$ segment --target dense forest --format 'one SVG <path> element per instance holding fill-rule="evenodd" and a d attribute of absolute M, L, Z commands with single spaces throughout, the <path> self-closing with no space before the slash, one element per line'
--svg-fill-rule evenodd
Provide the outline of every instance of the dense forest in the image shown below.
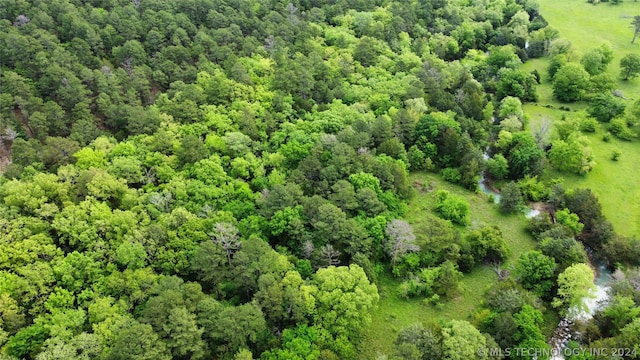
<path fill-rule="evenodd" d="M 0 0 L 0 126 L 3 175 L 0 179 L 0 359 L 136 359 L 357 359 L 359 343 L 380 297 L 377 284 L 381 275 L 395 278 L 407 298 L 423 298 L 434 306 L 456 296 L 460 279 L 475 268 L 505 261 L 510 251 L 498 225 L 470 223 L 468 202 L 456 194 L 438 190 L 428 229 L 414 229 L 403 217 L 416 188 L 408 178 L 411 172 L 430 172 L 474 192 L 483 172 L 501 192 L 500 209 L 506 214 L 518 212 L 526 201 L 544 202 L 549 210 L 532 219 L 527 228 L 537 241 L 537 249 L 521 255 L 511 272 L 487 292 L 473 319 L 415 325 L 399 331 L 394 350 L 379 359 L 477 359 L 481 348 L 548 348 L 544 323 L 578 305 L 593 283 L 585 246 L 617 267 L 612 304 L 583 325 L 584 339 L 569 346 L 640 348 L 640 270 L 640 241 L 616 234 L 603 214 L 597 197 L 588 189 L 566 189 L 559 181 L 542 176 L 549 170 L 586 175 L 596 165 L 583 135 L 603 123 L 613 136 L 634 142 L 640 107 L 615 95 L 615 80 L 603 72 L 612 59 L 612 49 L 603 44 L 579 58 L 540 13 L 536 0 L 421 1 L 417 0 L 254 0 Z M 541 74 L 520 69 L 529 58 L 549 57 L 554 96 L 562 102 L 588 101 L 587 111 L 569 113 L 558 122 L 531 127 L 522 104 L 537 101 Z M 640 71 L 628 66 L 623 76 L 630 80 Z"/>

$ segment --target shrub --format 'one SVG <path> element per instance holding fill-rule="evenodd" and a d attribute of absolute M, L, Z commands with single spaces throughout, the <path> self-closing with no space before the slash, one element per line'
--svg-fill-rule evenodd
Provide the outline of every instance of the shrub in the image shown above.
<path fill-rule="evenodd" d="M 436 195 L 435 208 L 442 218 L 446 219 L 461 225 L 466 225 L 468 222 L 469 209 L 470 209 L 469 203 L 462 197 L 458 195 L 452 194 L 445 190 L 439 190 Z"/>
<path fill-rule="evenodd" d="M 580 130 L 584 132 L 594 133 L 596 130 L 598 122 L 593 118 L 586 118 L 580 121 Z"/>
<path fill-rule="evenodd" d="M 446 181 L 452 183 L 459 183 L 461 179 L 461 174 L 458 168 L 446 168 L 442 170 L 442 175 L 445 180 Z"/>
<path fill-rule="evenodd" d="M 618 161 L 622 153 L 619 149 L 614 149 L 611 155 L 611 160 L 616 161 Z"/>
<path fill-rule="evenodd" d="M 636 135 L 636 134 L 628 128 L 627 124 L 625 119 L 621 118 L 617 118 L 610 121 L 609 127 L 609 131 L 617 137 L 623 140 L 629 141 L 633 139 Z"/>
<path fill-rule="evenodd" d="M 540 201 L 545 198 L 547 198 L 549 194 L 549 190 L 545 184 L 538 180 L 538 176 L 533 176 L 525 175 L 525 177 L 518 182 L 518 186 L 526 199 L 533 201 Z"/>

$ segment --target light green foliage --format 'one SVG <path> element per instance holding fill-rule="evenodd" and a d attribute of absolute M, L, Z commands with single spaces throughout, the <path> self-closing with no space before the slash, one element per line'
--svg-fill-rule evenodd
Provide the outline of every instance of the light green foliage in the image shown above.
<path fill-rule="evenodd" d="M 353 174 L 349 176 L 349 180 L 354 186 L 355 190 L 359 190 L 364 188 L 368 188 L 373 190 L 377 193 L 381 192 L 380 184 L 380 180 L 373 175 L 368 173 L 356 173 L 358 174 Z"/>
<path fill-rule="evenodd" d="M 91 167 L 101 168 L 105 164 L 106 160 L 106 155 L 104 151 L 100 150 L 95 150 L 91 148 L 87 147 L 75 153 L 74 156 L 76 159 L 76 165 L 82 169 L 88 169 Z"/>
<path fill-rule="evenodd" d="M 549 351 L 549 345 L 546 344 L 545 337 L 540 328 L 543 323 L 543 317 L 541 312 L 526 303 L 519 312 L 513 315 L 514 322 L 517 326 L 517 330 L 513 336 L 513 340 L 518 344 L 517 347 L 536 349 L 540 349 L 540 351 Z M 523 354 L 515 357 L 523 360 L 529 357 L 529 356 Z"/>
<path fill-rule="evenodd" d="M 524 114 L 521 101 L 516 97 L 508 96 L 501 100 L 500 106 L 499 115 L 503 120 L 512 116 L 516 117 L 518 120 L 523 121 L 524 119 Z"/>
<path fill-rule="evenodd" d="M 121 266 L 134 270 L 144 267 L 147 258 L 147 254 L 143 244 L 137 243 L 126 242 L 121 244 L 116 251 L 118 262 Z"/>
<path fill-rule="evenodd" d="M 442 329 L 442 347 L 445 358 L 453 360 L 480 359 L 481 355 L 477 349 L 484 349 L 486 345 L 486 338 L 472 325 L 465 321 L 453 320 L 450 326 Z"/>
<path fill-rule="evenodd" d="M 462 225 L 464 225 L 468 222 L 469 210 L 469 203 L 463 198 L 455 194 L 452 194 L 445 190 L 439 190 L 436 195 L 435 206 L 435 210 L 445 219 L 450 220 L 455 223 Z"/>
<path fill-rule="evenodd" d="M 582 300 L 586 297 L 593 296 L 591 292 L 594 290 L 593 280 L 594 276 L 592 269 L 586 264 L 580 263 L 568 267 L 558 277 L 558 287 L 557 295 L 552 302 L 552 306 L 556 308 L 560 308 L 564 313 L 575 314 L 576 311 L 581 311 L 586 307 Z"/>
<path fill-rule="evenodd" d="M 534 201 L 541 201 L 549 196 L 549 189 L 547 185 L 538 179 L 538 176 L 531 176 L 527 175 L 517 183 L 524 197 L 529 200 Z"/>
<path fill-rule="evenodd" d="M 280 349 L 265 352 L 260 359 L 271 360 L 314 360 L 319 358 L 320 354 L 320 348 L 318 344 L 322 339 L 322 331 L 318 329 L 302 325 L 292 329 L 286 329 L 282 335 L 282 348 Z"/>
<path fill-rule="evenodd" d="M 562 66 L 553 77 L 553 92 L 555 97 L 562 102 L 572 102 L 582 100 L 589 86 L 589 82 L 590 76 L 581 65 L 573 63 L 568 63 Z"/>
<path fill-rule="evenodd" d="M 572 213 L 567 209 L 562 209 L 557 211 L 556 211 L 555 215 L 557 223 L 561 224 L 568 228 L 574 235 L 579 235 L 584 227 L 579 218 L 577 214 Z"/>
<path fill-rule="evenodd" d="M 535 100 L 534 87 L 546 87 L 547 78 L 535 86 L 530 69 L 519 69 L 523 58 L 564 52 L 567 61 L 577 60 L 563 40 L 550 45 L 559 33 L 546 26 L 535 1 L 497 2 L 366 2 L 225 2 L 83 2 L 62 0 L 55 3 L 10 1 L 1 14 L 0 133 L 13 161 L 0 185 L 0 304 L 3 356 L 32 359 L 245 359 L 266 357 L 265 350 L 281 359 L 369 359 L 391 342 L 396 319 L 465 318 L 480 301 L 480 295 L 495 278 L 488 267 L 478 267 L 463 278 L 457 266 L 468 265 L 472 251 L 483 261 L 513 261 L 504 248 L 507 241 L 516 255 L 534 246 L 518 229 L 522 217 L 505 217 L 475 194 L 446 184 L 421 183 L 407 177 L 407 170 L 444 170 L 447 178 L 473 190 L 484 167 L 481 148 L 490 147 L 492 177 L 512 180 L 543 173 L 545 137 L 530 136 L 522 106 L 502 106 L 499 111 L 504 129 L 494 146 L 490 121 L 497 99 L 513 95 L 510 105 Z M 390 261 L 421 277 L 432 307 L 420 301 L 397 303 L 397 288 L 386 272 Z M 435 195 L 431 187 L 452 191 L 438 206 L 444 216 L 458 222 L 500 222 L 505 239 L 495 230 L 454 228 L 447 220 L 429 221 Z M 406 215 L 408 223 L 431 223 L 418 229 L 415 244 L 409 232 L 387 232 L 387 225 Z M 384 285 L 388 308 L 375 313 L 376 291 L 370 280 Z M 437 359 L 417 342 L 402 353 Z M 590 83 L 590 92 L 611 87 L 605 78 Z M 414 193 L 429 201 L 406 208 Z M 456 328 L 451 343 L 469 340 Z M 365 328 L 371 313 L 382 326 Z M 358 347 L 360 339 L 383 345 Z M 352 268 L 321 268 L 339 262 Z M 387 250 L 402 244 L 394 257 Z"/>
<path fill-rule="evenodd" d="M 591 149 L 588 145 L 589 141 L 575 132 L 568 137 L 566 141 L 562 140 L 557 140 L 552 143 L 549 153 L 549 160 L 553 166 L 562 171 L 566 171 L 584 175 L 591 171 L 596 164 L 591 153 Z"/>
<path fill-rule="evenodd" d="M 379 299 L 376 286 L 370 283 L 362 269 L 357 265 L 352 265 L 348 267 L 331 267 L 320 269 L 315 275 L 313 283 L 319 289 L 316 296 L 317 308 L 315 318 L 315 323 L 327 330 L 334 336 L 344 336 L 351 338 L 358 336 L 371 319 L 369 312 L 375 307 Z"/>
<path fill-rule="evenodd" d="M 622 153 L 619 149 L 614 149 L 610 156 L 611 160 L 616 161 L 618 161 Z"/>
<path fill-rule="evenodd" d="M 613 333 L 614 335 L 618 333 L 628 324 L 640 315 L 640 307 L 637 306 L 632 298 L 624 296 L 615 296 L 611 304 L 606 307 L 603 312 L 603 315 L 611 321 L 613 326 Z"/>
<path fill-rule="evenodd" d="M 581 63 L 586 71 L 592 76 L 597 75 L 604 72 L 609 63 L 613 60 L 613 52 L 610 46 L 605 43 L 598 48 L 593 49 L 584 54 L 581 59 Z"/>

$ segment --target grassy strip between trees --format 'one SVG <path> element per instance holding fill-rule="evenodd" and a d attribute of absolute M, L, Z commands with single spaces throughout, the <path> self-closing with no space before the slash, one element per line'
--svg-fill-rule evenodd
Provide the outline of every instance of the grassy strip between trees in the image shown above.
<path fill-rule="evenodd" d="M 380 299 L 377 310 L 372 313 L 372 322 L 366 331 L 359 349 L 360 359 L 375 359 L 379 353 L 392 353 L 392 347 L 398 331 L 414 322 L 431 323 L 455 319 L 469 319 L 477 305 L 481 302 L 486 289 L 498 279 L 494 271 L 490 266 L 482 266 L 465 275 L 461 281 L 459 295 L 451 301 L 444 302 L 438 307 L 424 303 L 422 299 L 406 299 L 401 296 L 398 288 L 401 283 L 390 274 L 381 275 L 378 284 Z M 526 223 L 524 215 L 505 215 L 499 212 L 498 207 L 490 203 L 484 194 L 476 194 L 457 186 L 446 182 L 439 176 L 433 174 L 415 173 L 410 176 L 410 180 L 416 188 L 416 195 L 410 203 L 406 219 L 416 230 L 417 236 L 426 211 L 433 213 L 433 205 L 436 191 L 443 189 L 462 196 L 470 203 L 471 227 L 477 224 L 498 225 L 511 251 L 508 260 L 502 267 L 509 270 L 521 253 L 534 249 L 535 243 L 532 237 L 524 229 Z M 463 227 L 458 227 L 461 231 L 465 231 Z M 554 324 L 553 320 L 548 322 Z"/>

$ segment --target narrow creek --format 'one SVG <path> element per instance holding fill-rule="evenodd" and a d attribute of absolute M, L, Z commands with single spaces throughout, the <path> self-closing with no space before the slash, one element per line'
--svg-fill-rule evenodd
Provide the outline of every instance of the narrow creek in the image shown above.
<path fill-rule="evenodd" d="M 600 310 L 609 301 L 609 292 L 612 274 L 605 262 L 598 258 L 596 254 L 592 251 L 588 250 L 588 255 L 590 266 L 595 270 L 595 276 L 594 280 L 595 288 L 590 297 L 587 297 L 582 300 L 584 305 L 584 310 L 570 310 L 568 315 L 560 321 L 553 334 L 548 342 L 552 349 L 552 355 L 551 360 L 564 360 L 563 351 L 568 343 L 576 334 L 573 333 L 572 326 L 576 321 L 586 321 L 592 318 L 596 311 Z M 484 172 L 483 172 L 479 181 L 479 190 L 486 194 L 492 196 L 494 203 L 498 204 L 501 198 L 500 193 L 490 186 Z M 526 218 L 531 218 L 540 214 L 540 210 L 530 207 L 525 212 Z M 488 159 L 486 152 L 483 156 Z"/>
<path fill-rule="evenodd" d="M 612 274 L 605 262 L 600 259 L 592 251 L 588 250 L 589 259 L 589 263 L 595 272 L 594 283 L 595 287 L 590 296 L 582 299 L 584 306 L 582 310 L 570 309 L 569 314 L 561 320 L 549 341 L 549 344 L 552 348 L 554 356 L 550 360 L 565 360 L 563 352 L 568 342 L 577 335 L 572 331 L 572 325 L 577 321 L 587 321 L 592 318 L 595 313 L 607 305 L 610 295 L 610 286 L 612 278 Z"/>

